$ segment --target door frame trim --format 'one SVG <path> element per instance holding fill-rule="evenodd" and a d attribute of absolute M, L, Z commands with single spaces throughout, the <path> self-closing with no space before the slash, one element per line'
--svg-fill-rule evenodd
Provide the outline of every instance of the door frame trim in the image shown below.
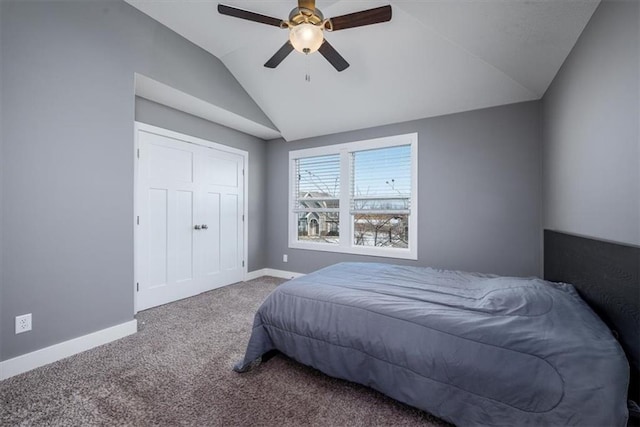
<path fill-rule="evenodd" d="M 250 219 L 248 214 L 249 168 L 249 152 L 222 144 L 163 128 L 136 121 L 134 123 L 134 148 L 133 152 L 134 160 L 134 189 L 133 193 L 134 201 L 134 214 L 132 219 L 134 234 L 134 279 L 133 283 L 134 303 L 134 315 L 138 313 L 137 288 L 139 273 L 138 247 L 139 245 L 139 228 L 137 222 L 137 218 L 139 210 L 138 200 L 139 169 L 139 160 L 138 156 L 139 142 L 138 138 L 141 131 L 157 135 L 174 139 L 188 143 L 242 156 L 244 165 L 243 170 L 244 170 L 243 181 L 244 181 L 243 212 L 244 219 L 243 224 L 243 260 L 244 258 L 243 276 L 246 281 L 248 269 L 248 224 Z"/>

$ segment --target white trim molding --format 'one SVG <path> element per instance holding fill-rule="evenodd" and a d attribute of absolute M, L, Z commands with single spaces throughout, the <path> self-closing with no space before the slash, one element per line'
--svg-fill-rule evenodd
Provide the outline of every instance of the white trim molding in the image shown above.
<path fill-rule="evenodd" d="M 245 275 L 245 281 L 253 280 L 254 279 L 265 276 L 269 276 L 274 277 L 286 279 L 292 279 L 303 276 L 306 274 L 287 271 L 268 268 L 263 269 L 257 270 L 250 272 Z"/>
<path fill-rule="evenodd" d="M 137 320 L 135 319 L 130 321 L 104 329 L 54 345 L 6 360 L 0 363 L 0 381 L 11 377 L 57 361 L 113 341 L 120 339 L 137 332 Z"/>

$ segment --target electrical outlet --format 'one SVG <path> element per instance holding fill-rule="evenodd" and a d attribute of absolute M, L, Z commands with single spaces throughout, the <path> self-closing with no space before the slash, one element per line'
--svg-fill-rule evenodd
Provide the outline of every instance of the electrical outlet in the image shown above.
<path fill-rule="evenodd" d="M 16 316 L 15 321 L 15 334 L 26 332 L 32 330 L 32 314 L 23 314 L 25 315 Z"/>
<path fill-rule="evenodd" d="M 286 263 L 288 262 L 288 256 L 287 254 L 283 254 L 283 262 Z"/>

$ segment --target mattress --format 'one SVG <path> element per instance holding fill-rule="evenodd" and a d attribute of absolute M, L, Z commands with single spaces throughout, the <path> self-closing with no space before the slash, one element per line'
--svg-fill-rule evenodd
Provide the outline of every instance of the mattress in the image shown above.
<path fill-rule="evenodd" d="M 623 351 L 606 326 L 578 295 L 571 285 L 547 282 L 537 278 L 502 277 L 472 273 L 373 263 L 341 263 L 290 281 L 276 288 L 258 309 L 244 359 L 233 368 L 240 373 L 249 370 L 268 351 L 277 350 L 328 375 L 369 386 L 391 397 L 459 425 L 592 425 L 625 426 L 627 420 L 626 397 L 629 378 L 629 367 Z"/>

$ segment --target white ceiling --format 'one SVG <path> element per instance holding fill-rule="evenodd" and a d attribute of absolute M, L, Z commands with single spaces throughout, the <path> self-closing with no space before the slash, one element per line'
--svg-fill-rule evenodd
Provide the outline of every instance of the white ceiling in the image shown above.
<path fill-rule="evenodd" d="M 390 22 L 329 33 L 324 36 L 352 66 L 339 74 L 318 52 L 307 57 L 294 51 L 274 70 L 262 66 L 288 38 L 287 30 L 220 15 L 217 11 L 218 0 L 125 0 L 132 5 L 219 58 L 276 126 L 287 141 L 541 98 L 575 43 L 600 0 L 359 0 L 317 1 L 316 5 L 327 18 L 387 4 L 392 4 L 393 16 Z M 284 19 L 296 4 L 295 0 L 244 1 L 222 0 L 221 3 Z M 311 82 L 304 81 L 307 71 L 311 76 Z"/>

